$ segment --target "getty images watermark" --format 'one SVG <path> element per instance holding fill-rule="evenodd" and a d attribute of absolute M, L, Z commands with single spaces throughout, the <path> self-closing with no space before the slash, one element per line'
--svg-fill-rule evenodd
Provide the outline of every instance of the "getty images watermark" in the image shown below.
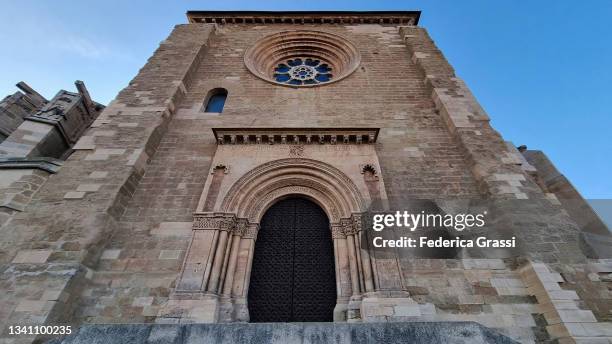
<path fill-rule="evenodd" d="M 460 235 L 464 230 L 481 229 L 486 226 L 487 210 L 477 214 L 469 213 L 450 214 L 428 213 L 424 211 L 417 213 L 411 213 L 407 211 L 397 211 L 393 213 L 381 213 L 373 214 L 371 218 L 371 228 L 376 234 L 388 229 L 392 229 L 397 232 L 408 234 L 420 233 L 428 229 L 439 231 L 444 228 L 446 235 L 432 236 L 430 232 L 423 235 L 404 235 L 397 237 L 385 238 L 381 235 L 374 235 L 371 242 L 375 248 L 504 248 L 516 248 L 516 237 L 491 239 L 484 235 L 473 237 Z M 455 230 L 457 235 L 453 235 L 449 232 Z"/>

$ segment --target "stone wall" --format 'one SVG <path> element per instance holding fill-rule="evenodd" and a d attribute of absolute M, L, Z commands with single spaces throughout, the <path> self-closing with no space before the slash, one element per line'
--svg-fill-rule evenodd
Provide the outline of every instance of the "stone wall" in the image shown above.
<path fill-rule="evenodd" d="M 398 197 L 408 194 L 418 198 L 430 198 L 442 195 L 450 197 L 472 197 L 478 193 L 458 149 L 435 112 L 435 104 L 428 98 L 421 76 L 412 63 L 395 27 L 385 27 L 377 25 L 355 26 L 306 26 L 307 29 L 321 29 L 345 36 L 360 48 L 362 63 L 360 69 L 341 82 L 314 89 L 295 89 L 269 84 L 252 75 L 243 65 L 243 52 L 256 40 L 270 33 L 296 28 L 290 25 L 261 26 L 253 28 L 248 25 L 227 26 L 219 28 L 211 40 L 200 65 L 191 77 L 194 81 L 180 105 L 128 206 L 116 233 L 108 245 L 92 282 L 91 290 L 86 291 L 86 304 L 82 311 L 83 320 L 94 322 L 120 322 L 135 319 L 153 321 L 155 313 L 166 301 L 182 264 L 188 242 L 183 231 L 174 232 L 175 228 L 190 228 L 193 213 L 210 168 L 210 161 L 217 150 L 211 127 L 381 127 L 377 148 L 389 198 Z M 222 115 L 200 112 L 209 90 L 224 86 L 230 92 Z M 97 300 L 100 295 L 121 300 L 104 305 Z M 356 102 L 364 111 L 354 112 Z"/>
<path fill-rule="evenodd" d="M 111 234 L 118 228 L 117 219 L 122 215 L 142 176 L 149 156 L 154 154 L 173 114 L 191 80 L 187 76 L 199 63 L 209 35 L 213 29 L 211 25 L 178 26 L 170 37 L 162 43 L 154 55 L 131 83 L 103 113 L 84 137 L 84 144 L 70 156 L 60 172 L 50 177 L 48 181 L 35 195 L 25 211 L 17 214 L 1 228 L 2 274 L 0 280 L 2 292 L 0 300 L 3 306 L 0 312 L 3 340 L 10 342 L 30 342 L 32 338 L 8 336 L 6 327 L 10 325 L 70 321 L 84 284 L 83 279 L 92 277 L 95 266 Z"/>

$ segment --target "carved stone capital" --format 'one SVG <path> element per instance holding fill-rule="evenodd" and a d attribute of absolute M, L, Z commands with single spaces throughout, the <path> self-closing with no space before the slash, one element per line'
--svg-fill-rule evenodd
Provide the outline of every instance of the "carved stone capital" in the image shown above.
<path fill-rule="evenodd" d="M 356 234 L 355 228 L 354 228 L 352 219 L 348 218 L 344 218 L 340 220 L 340 224 L 344 232 L 347 236 Z"/>
<path fill-rule="evenodd" d="M 331 229 L 332 239 L 342 239 L 346 238 L 343 228 L 340 224 L 331 224 Z"/>
<path fill-rule="evenodd" d="M 259 230 L 259 224 L 251 224 L 249 223 L 246 228 L 246 230 L 242 237 L 246 239 L 256 239 L 257 234 Z"/>
<path fill-rule="evenodd" d="M 227 218 L 225 218 L 220 221 L 220 225 L 219 230 L 222 231 L 232 232 L 235 228 L 236 227 L 236 223 L 235 219 Z"/>
<path fill-rule="evenodd" d="M 244 237 L 244 236 L 247 231 L 248 227 L 248 223 L 247 219 L 237 219 L 236 221 L 236 225 L 234 230 L 234 234 L 239 236 Z"/>

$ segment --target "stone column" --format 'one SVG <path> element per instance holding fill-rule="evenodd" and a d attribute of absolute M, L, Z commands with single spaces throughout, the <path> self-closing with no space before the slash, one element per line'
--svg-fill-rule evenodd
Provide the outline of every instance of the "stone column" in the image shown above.
<path fill-rule="evenodd" d="M 357 261 L 358 261 L 357 254 L 355 248 L 355 241 L 353 233 L 349 232 L 346 236 L 347 240 L 348 252 L 350 272 L 351 278 L 352 296 L 354 297 L 359 295 L 361 291 L 360 286 L 359 279 L 359 271 Z"/>
<path fill-rule="evenodd" d="M 364 283 L 363 292 L 373 292 L 375 289 L 372 268 L 369 252 L 369 245 L 364 245 L 362 241 L 362 236 L 363 234 L 361 222 L 361 216 L 357 215 L 352 216 L 353 223 L 353 227 L 356 233 L 355 238 L 356 246 L 360 256 L 360 260 L 362 268 L 362 279 Z"/>
<path fill-rule="evenodd" d="M 234 222 L 224 219 L 219 222 L 219 239 L 215 251 L 213 264 L 206 290 L 214 294 L 218 294 L 220 284 L 223 274 L 224 265 L 227 252 L 228 238 L 230 232 L 234 226 Z"/>
<path fill-rule="evenodd" d="M 334 253 L 337 293 L 337 302 L 334 311 L 334 321 L 347 321 L 349 317 L 347 313 L 349 300 L 352 295 L 352 291 L 351 274 L 349 264 L 348 247 L 348 243 L 341 224 L 330 224 L 330 225 L 334 247 Z"/>
<path fill-rule="evenodd" d="M 257 233 L 259 229 L 259 224 L 255 223 L 246 223 L 246 228 L 242 234 L 238 244 L 235 268 L 232 285 L 232 299 L 234 311 L 234 321 L 249 322 L 249 317 L 247 299 L 250 278 L 256 238 Z"/>
<path fill-rule="evenodd" d="M 241 238 L 245 231 L 247 226 L 246 220 L 238 222 L 235 230 L 232 236 L 231 249 L 229 255 L 229 260 L 227 264 L 227 269 L 223 285 L 222 295 L 227 296 L 232 296 L 233 283 L 235 274 L 237 261 L 238 257 L 238 253 L 240 249 L 240 244 Z"/>
<path fill-rule="evenodd" d="M 352 220 L 348 218 L 346 219 L 341 219 L 342 230 L 346 236 L 346 241 L 349 265 L 350 268 L 351 284 L 352 293 L 347 308 L 347 322 L 357 322 L 361 321 L 361 310 L 360 312 L 363 287 L 360 258 L 359 255 L 359 248 L 356 237 L 357 237 L 356 232 L 353 227 Z"/>

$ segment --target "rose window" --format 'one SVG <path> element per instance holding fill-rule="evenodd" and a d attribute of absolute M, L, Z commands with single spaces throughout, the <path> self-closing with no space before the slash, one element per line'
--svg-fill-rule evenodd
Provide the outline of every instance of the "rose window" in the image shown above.
<path fill-rule="evenodd" d="M 245 52 L 244 61 L 247 68 L 256 76 L 264 80 L 275 84 L 293 88 L 305 88 L 322 86 L 341 81 L 356 71 L 360 63 L 360 56 L 356 48 L 351 42 L 340 36 L 322 31 L 300 30 L 278 32 L 265 36 L 259 40 Z"/>
<path fill-rule="evenodd" d="M 308 58 L 294 58 L 278 64 L 274 71 L 274 78 L 277 82 L 295 85 L 308 85 L 324 83 L 330 81 L 332 78 L 332 68 L 327 64 L 318 59 Z"/>

